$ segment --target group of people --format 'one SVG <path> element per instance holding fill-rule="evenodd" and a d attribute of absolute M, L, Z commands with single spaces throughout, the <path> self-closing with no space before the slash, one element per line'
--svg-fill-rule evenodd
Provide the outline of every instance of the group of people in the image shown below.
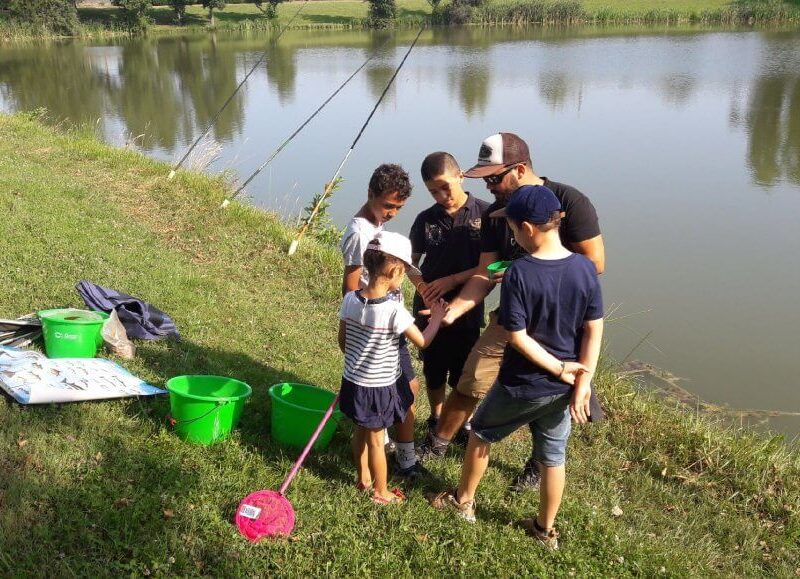
<path fill-rule="evenodd" d="M 520 522 L 529 534 L 550 548 L 558 548 L 555 520 L 564 490 L 566 446 L 573 420 L 580 424 L 603 416 L 591 385 L 599 354 L 603 327 L 603 303 L 598 276 L 604 269 L 604 246 L 595 209 L 587 197 L 572 187 L 535 174 L 527 144 L 514 133 L 498 133 L 482 141 L 477 164 L 464 173 L 454 157 L 446 152 L 431 153 L 422 161 L 421 176 L 435 203 L 416 217 L 408 238 L 383 228 L 402 208 L 413 189 L 407 173 L 398 165 L 384 164 L 375 169 L 368 186 L 368 199 L 346 228 L 341 245 L 344 267 L 338 341 L 345 358 L 339 407 L 356 425 L 352 443 L 358 488 L 370 494 L 375 503 L 385 505 L 404 502 L 404 493 L 388 484 L 387 445 L 394 451 L 395 475 L 412 481 L 428 474 L 422 463 L 444 456 L 451 442 L 466 438 L 466 450 L 458 488 L 429 497 L 433 508 L 451 508 L 464 520 L 475 522 L 475 493 L 488 464 L 490 446 L 527 424 L 533 439 L 532 455 L 512 485 L 514 489 L 541 488 L 538 516 Z M 419 347 L 431 413 L 424 442 L 414 445 L 415 401 L 419 389 L 407 343 Z M 482 178 L 495 200 L 490 204 L 464 191 L 464 178 Z M 500 304 L 484 327 L 484 301 L 496 285 L 500 285 Z M 401 286 L 407 276 L 416 289 L 412 313 L 405 307 Z M 507 269 L 491 274 L 487 266 L 500 261 L 511 262 Z M 394 426 L 394 439 L 390 441 L 385 429 Z"/>

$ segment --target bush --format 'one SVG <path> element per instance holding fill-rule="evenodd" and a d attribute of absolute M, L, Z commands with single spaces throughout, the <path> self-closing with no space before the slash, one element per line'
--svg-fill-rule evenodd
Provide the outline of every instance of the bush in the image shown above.
<path fill-rule="evenodd" d="M 77 10 L 72 0 L 7 0 L 6 6 L 9 15 L 12 20 L 29 25 L 34 28 L 68 36 L 76 35 L 80 27 L 77 15 Z"/>
<path fill-rule="evenodd" d="M 125 27 L 132 32 L 140 32 L 146 29 L 149 24 L 149 20 L 146 13 L 151 6 L 151 0 L 112 0 L 112 4 L 120 9 L 120 17 Z"/>
<path fill-rule="evenodd" d="M 443 12 L 444 21 L 450 24 L 456 25 L 460 25 L 468 23 L 473 19 L 474 9 L 483 4 L 483 0 L 453 0 L 450 4 L 446 6 Z"/>
<path fill-rule="evenodd" d="M 378 28 L 385 27 L 392 25 L 397 15 L 395 0 L 370 0 L 369 19 L 371 25 Z"/>
<path fill-rule="evenodd" d="M 169 0 L 167 5 L 171 6 L 174 11 L 175 15 L 175 20 L 178 24 L 182 24 L 185 16 L 186 10 L 187 5 L 191 4 L 193 0 Z"/>
<path fill-rule="evenodd" d="M 264 6 L 265 2 L 258 0 L 250 0 L 265 16 L 271 20 L 277 18 L 277 8 L 279 4 L 282 0 L 268 0 L 266 7 Z"/>
<path fill-rule="evenodd" d="M 209 14 L 210 22 L 212 27 L 215 25 L 214 10 L 221 10 L 225 8 L 225 0 L 202 0 L 202 6 L 208 10 Z"/>
<path fill-rule="evenodd" d="M 455 1 L 446 7 L 443 14 L 445 22 L 455 25 L 462 25 L 467 23 L 472 19 L 473 9 L 471 6 Z"/>

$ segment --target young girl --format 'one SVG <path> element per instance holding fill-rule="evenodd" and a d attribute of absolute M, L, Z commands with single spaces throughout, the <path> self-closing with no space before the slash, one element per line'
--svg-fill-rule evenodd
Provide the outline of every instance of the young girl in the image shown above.
<path fill-rule="evenodd" d="M 387 466 L 384 448 L 384 429 L 402 421 L 415 400 L 408 382 L 403 376 L 399 361 L 400 336 L 404 335 L 419 348 L 425 348 L 435 337 L 446 310 L 446 304 L 441 300 L 432 305 L 430 321 L 424 333 L 415 326 L 413 316 L 390 294 L 399 291 L 405 273 L 421 275 L 411 264 L 411 245 L 408 239 L 398 233 L 380 232 L 368 245 L 362 261 L 370 276 L 367 288 L 346 293 L 341 306 L 338 342 L 345 357 L 339 408 L 357 425 L 353 440 L 353 450 L 357 473 L 357 487 L 363 489 L 373 488 L 373 501 L 379 504 L 401 503 L 405 498 L 400 489 L 388 490 L 387 485 Z"/>

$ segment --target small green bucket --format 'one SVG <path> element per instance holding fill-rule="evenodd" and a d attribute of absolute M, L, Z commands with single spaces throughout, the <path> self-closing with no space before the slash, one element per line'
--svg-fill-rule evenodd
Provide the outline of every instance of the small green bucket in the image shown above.
<path fill-rule="evenodd" d="M 101 331 L 104 323 L 109 317 L 107 313 L 68 308 L 44 310 L 37 313 L 41 321 L 46 353 L 49 358 L 94 358 L 103 341 Z"/>
<path fill-rule="evenodd" d="M 497 261 L 487 266 L 487 270 L 491 276 L 496 274 L 505 272 L 506 269 L 511 265 L 512 261 Z"/>
<path fill-rule="evenodd" d="M 246 400 L 251 395 L 252 389 L 245 383 L 228 377 L 205 375 L 187 375 L 171 378 L 166 385 L 170 397 L 171 415 L 169 419 L 179 437 L 184 440 L 198 444 L 209 445 L 227 438 L 238 423 Z"/>
<path fill-rule="evenodd" d="M 312 385 L 292 383 L 280 383 L 272 386 L 269 391 L 272 402 L 271 409 L 271 436 L 279 443 L 290 447 L 302 448 L 306 445 L 335 397 L 335 393 Z M 343 415 L 337 407 L 313 446 L 313 450 L 323 450 L 328 446 L 339 421 Z"/>

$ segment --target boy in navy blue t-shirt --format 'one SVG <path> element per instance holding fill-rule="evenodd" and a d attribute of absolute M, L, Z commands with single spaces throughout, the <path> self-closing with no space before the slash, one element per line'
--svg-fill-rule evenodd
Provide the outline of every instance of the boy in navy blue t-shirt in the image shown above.
<path fill-rule="evenodd" d="M 570 415 L 578 424 L 588 421 L 592 377 L 599 356 L 603 325 L 602 295 L 595 267 L 586 257 L 568 251 L 559 240 L 560 204 L 553 192 L 543 186 L 523 186 L 516 191 L 505 208 L 493 213 L 492 217 L 505 216 L 517 241 L 528 253 L 513 262 L 503 277 L 498 321 L 509 335 L 497 381 L 478 409 L 472 421 L 472 430 L 457 491 L 440 493 L 431 503 L 436 507 L 453 507 L 466 521 L 475 522 L 475 491 L 487 467 L 491 443 L 500 441 L 523 425 L 529 425 L 534 434 L 536 460 L 541 466 L 540 504 L 537 518 L 520 521 L 529 534 L 550 548 L 559 547 L 554 523 L 561 501 L 565 480 L 565 450 L 571 427 Z"/>

